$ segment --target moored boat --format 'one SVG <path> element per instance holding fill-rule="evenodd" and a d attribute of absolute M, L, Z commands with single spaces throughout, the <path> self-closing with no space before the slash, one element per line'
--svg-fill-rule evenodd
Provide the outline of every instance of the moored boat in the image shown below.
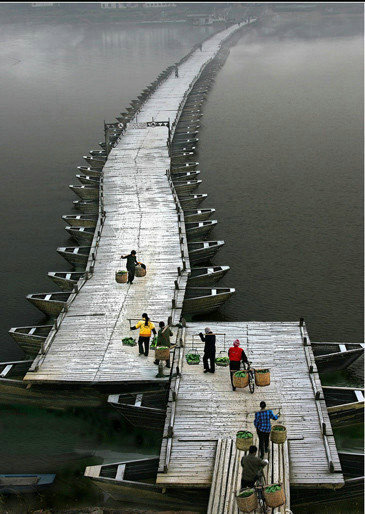
<path fill-rule="evenodd" d="M 75 267 L 80 267 L 84 268 L 86 266 L 90 252 L 92 246 L 79 246 L 77 247 L 58 247 L 57 252 L 63 257 L 71 264 Z"/>
<path fill-rule="evenodd" d="M 326 400 L 327 410 L 333 427 L 351 426 L 363 422 L 364 412 L 364 388 L 348 387 L 326 386 L 322 386 L 325 402 Z"/>
<path fill-rule="evenodd" d="M 191 180 L 191 179 L 195 180 L 198 179 L 198 174 L 199 176 L 200 172 L 199 170 L 193 170 L 195 171 L 180 172 L 174 173 L 171 177 L 173 181 L 173 182 L 177 181 Z"/>
<path fill-rule="evenodd" d="M 188 163 L 176 165 L 171 165 L 171 174 L 179 173 L 184 172 L 192 171 L 196 169 L 198 167 L 199 163 L 200 162 L 190 162 Z"/>
<path fill-rule="evenodd" d="M 53 483 L 56 476 L 55 474 L 0 474 L 0 494 L 7 494 L 33 493 L 42 488 L 49 486 Z"/>
<path fill-rule="evenodd" d="M 202 180 L 192 180 L 186 181 L 180 180 L 182 181 L 175 181 L 174 183 L 174 187 L 178 195 L 185 195 L 189 194 L 196 189 L 197 189 L 202 182 Z"/>
<path fill-rule="evenodd" d="M 67 224 L 71 226 L 84 227 L 95 227 L 97 223 L 98 217 L 97 215 L 92 215 L 88 214 L 90 215 L 66 215 L 62 216 L 62 218 Z"/>
<path fill-rule="evenodd" d="M 9 331 L 10 335 L 23 350 L 26 354 L 30 354 L 34 355 L 37 354 L 53 326 L 54 325 L 41 325 L 37 326 L 12 327 Z"/>
<path fill-rule="evenodd" d="M 212 266 L 210 267 L 192 267 L 188 277 L 188 287 L 197 287 L 211 285 L 217 282 L 230 270 L 230 266 Z"/>
<path fill-rule="evenodd" d="M 235 288 L 225 288 L 191 287 L 187 286 L 183 304 L 183 315 L 189 315 L 208 313 L 214 311 L 220 308 L 235 292 Z"/>
<path fill-rule="evenodd" d="M 97 200 L 99 196 L 99 188 L 91 185 L 80 185 L 82 186 L 74 185 L 69 185 L 69 188 L 74 192 L 83 200 Z"/>
<path fill-rule="evenodd" d="M 99 169 L 94 168 L 85 166 L 78 166 L 77 168 L 81 173 L 83 175 L 88 176 L 101 177 L 102 175 L 102 171 Z"/>
<path fill-rule="evenodd" d="M 148 391 L 140 393 L 113 394 L 108 396 L 108 403 L 120 412 L 123 417 L 134 427 L 141 428 L 149 427 L 157 430 L 163 428 L 165 422 L 166 412 L 166 404 L 169 391 L 167 387 L 165 390 L 152 391 Z"/>
<path fill-rule="evenodd" d="M 208 219 L 215 213 L 215 209 L 212 208 L 210 209 L 187 210 L 184 210 L 184 218 L 186 223 L 189 222 L 195 222 L 204 221 Z"/>
<path fill-rule="evenodd" d="M 100 170 L 104 167 L 106 160 L 101 157 L 96 158 L 96 157 L 87 156 L 83 156 L 84 160 L 90 165 L 90 167 Z"/>
<path fill-rule="evenodd" d="M 76 177 L 79 181 L 81 184 L 88 185 L 94 185 L 98 187 L 100 182 L 100 177 L 96 177 L 84 175 L 77 174 Z"/>
<path fill-rule="evenodd" d="M 364 453 L 356 452 L 344 451 L 340 450 L 338 453 L 343 473 L 347 476 L 358 477 L 363 476 L 364 470 Z"/>
<path fill-rule="evenodd" d="M 206 199 L 208 195 L 206 194 L 193 194 L 189 195 L 183 196 L 179 198 L 180 203 L 183 210 L 188 209 L 193 209 L 197 207 Z"/>
<path fill-rule="evenodd" d="M 89 153 L 92 157 L 107 157 L 106 152 L 105 150 L 90 150 Z"/>
<path fill-rule="evenodd" d="M 74 207 L 84 213 L 94 214 L 98 213 L 99 209 L 98 203 L 97 201 L 87 200 L 83 201 L 79 200 L 74 200 L 73 203 Z"/>
<path fill-rule="evenodd" d="M 115 463 L 92 466 L 88 466 L 85 471 L 84 476 L 90 479 L 101 489 L 109 495 L 115 500 L 133 502 L 158 507 L 158 510 L 174 509 L 178 511 L 195 509 L 198 508 L 201 513 L 206 506 L 208 501 L 208 493 L 199 489 L 198 490 L 181 488 L 164 490 L 162 487 L 155 484 L 158 469 L 159 457 L 152 457 L 152 458 L 133 460 L 127 460 Z"/>
<path fill-rule="evenodd" d="M 171 162 L 172 166 L 175 166 L 181 163 L 191 162 L 193 161 L 189 161 L 189 159 L 193 159 L 197 152 L 193 151 L 188 151 L 190 152 L 178 152 L 171 155 Z"/>
<path fill-rule="evenodd" d="M 56 283 L 62 290 L 67 291 L 72 291 L 77 283 L 85 274 L 84 272 L 48 272 L 48 277 Z"/>
<path fill-rule="evenodd" d="M 30 294 L 26 295 L 26 299 L 30 302 L 36 307 L 43 312 L 48 316 L 52 318 L 56 318 L 66 306 L 71 292 L 52 292 L 50 293 L 38 293 Z"/>
<path fill-rule="evenodd" d="M 209 221 L 195 222 L 185 222 L 186 230 L 186 234 L 188 239 L 192 239 L 206 236 L 212 231 L 217 224 L 217 220 L 207 220 Z"/>
<path fill-rule="evenodd" d="M 334 371 L 346 368 L 350 365 L 364 353 L 365 343 L 343 343 L 311 342 L 312 349 L 314 354 L 317 367 L 319 371 Z"/>
<path fill-rule="evenodd" d="M 203 262 L 208 261 L 216 254 L 219 249 L 223 247 L 225 241 L 206 241 L 202 242 L 189 242 L 188 245 L 189 257 L 191 264 L 194 264 Z"/>
<path fill-rule="evenodd" d="M 84 245 L 86 246 L 91 244 L 94 237 L 94 235 L 95 229 L 93 228 L 84 227 L 66 226 L 65 229 L 80 245 Z"/>

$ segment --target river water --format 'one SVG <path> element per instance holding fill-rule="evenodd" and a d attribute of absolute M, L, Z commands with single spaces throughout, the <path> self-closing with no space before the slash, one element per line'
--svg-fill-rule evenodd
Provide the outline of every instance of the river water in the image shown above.
<path fill-rule="evenodd" d="M 363 341 L 362 265 L 363 153 L 362 131 L 363 95 L 363 53 L 362 20 L 332 16 L 325 19 L 302 15 L 283 15 L 248 31 L 232 50 L 206 102 L 200 136 L 201 190 L 209 195 L 204 207 L 215 207 L 218 224 L 211 239 L 224 239 L 226 244 L 214 261 L 232 267 L 224 283 L 236 288 L 237 293 L 214 319 L 241 320 L 296 320 L 304 316 L 312 341 Z M 94 25 L 68 24 L 10 24 L 0 26 L 0 73 L 2 128 L 0 166 L 3 192 L 0 206 L 3 232 L 0 273 L 2 297 L 0 314 L 1 360 L 23 356 L 6 332 L 10 327 L 41 323 L 45 319 L 24 298 L 27 293 L 57 290 L 47 278 L 47 272 L 69 269 L 55 248 L 71 243 L 59 217 L 72 213 L 73 195 L 67 190 L 85 154 L 103 138 L 103 120 L 111 121 L 162 69 L 180 59 L 197 42 L 213 29 L 188 27 L 183 24 L 123 27 L 107 23 Z M 66 504 L 75 495 L 85 497 L 86 488 L 81 484 L 71 486 L 67 477 L 84 467 L 86 458 L 115 461 L 128 454 L 158 453 L 158 442 L 152 433 L 139 439 L 112 416 L 88 412 L 55 414 L 35 409 L 2 408 L 0 431 L 7 450 L 0 450 L 0 472 L 60 471 L 63 482 L 46 504 Z M 356 363 L 349 371 L 326 378 L 327 383 L 361 383 L 361 363 Z M 339 444 L 355 449 L 361 447 L 363 431 L 355 430 L 338 437 Z M 99 498 L 97 492 L 87 493 L 90 503 Z M 331 512 L 350 512 L 339 507 Z"/>

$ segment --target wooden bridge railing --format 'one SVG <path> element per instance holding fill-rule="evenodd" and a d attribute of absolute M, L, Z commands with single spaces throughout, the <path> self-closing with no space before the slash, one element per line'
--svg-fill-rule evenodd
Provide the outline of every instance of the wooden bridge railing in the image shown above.
<path fill-rule="evenodd" d="M 335 466 L 331 450 L 328 439 L 327 426 L 326 422 L 324 421 L 323 410 L 323 404 L 324 398 L 322 388 L 317 386 L 315 378 L 315 373 L 318 373 L 313 353 L 312 352 L 308 334 L 303 317 L 301 318 L 299 324 L 301 336 L 304 348 L 305 355 L 312 387 L 315 399 L 315 403 L 317 411 L 324 443 L 329 469 L 331 473 L 337 472 L 341 472 L 341 466 L 339 469 Z"/>

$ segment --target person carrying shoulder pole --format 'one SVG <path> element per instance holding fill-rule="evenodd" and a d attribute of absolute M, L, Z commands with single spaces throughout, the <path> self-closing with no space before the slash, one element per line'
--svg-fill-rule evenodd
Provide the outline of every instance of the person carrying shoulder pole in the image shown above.
<path fill-rule="evenodd" d="M 208 327 L 205 330 L 205 336 L 203 333 L 199 333 L 200 339 L 205 343 L 204 350 L 203 362 L 204 366 L 204 373 L 208 372 L 213 373 L 215 372 L 215 363 L 216 345 L 215 347 L 216 341 L 216 337 Z M 211 362 L 209 366 L 208 360 Z"/>
<path fill-rule="evenodd" d="M 150 320 L 147 314 L 143 312 L 142 317 L 143 319 L 136 324 L 135 326 L 131 327 L 131 330 L 135 330 L 139 328 L 140 329 L 138 342 L 139 348 L 139 355 L 143 355 L 143 354 L 147 357 L 149 353 L 149 344 L 151 335 L 151 331 L 155 336 L 156 334 L 155 325 Z"/>
<path fill-rule="evenodd" d="M 234 392 L 236 389 L 233 384 L 233 375 L 235 372 L 240 370 L 240 366 L 241 362 L 248 364 L 248 360 L 246 355 L 243 349 L 239 347 L 241 342 L 237 339 L 233 342 L 233 346 L 229 348 L 228 352 L 229 360 L 230 374 L 232 389 Z"/>
<path fill-rule="evenodd" d="M 268 464 L 268 460 L 260 458 L 256 456 L 257 450 L 256 446 L 252 445 L 249 449 L 249 453 L 241 459 L 242 472 L 241 483 L 241 489 L 248 487 L 254 487 L 255 483 L 259 478 L 263 468 Z"/>
<path fill-rule="evenodd" d="M 159 324 L 160 329 L 159 330 L 157 336 L 157 342 L 156 347 L 163 346 L 165 346 L 169 348 L 171 347 L 171 343 L 170 338 L 173 334 L 171 330 L 169 325 L 165 326 L 165 324 L 162 320 Z M 166 363 L 166 367 L 170 369 L 170 358 L 169 358 Z M 154 360 L 154 364 L 159 365 L 159 359 Z"/>
<path fill-rule="evenodd" d="M 143 264 L 139 262 L 138 263 L 136 256 L 136 252 L 137 251 L 133 250 L 129 253 L 131 254 L 123 255 L 120 257 L 123 259 L 127 259 L 127 263 L 126 266 L 128 273 L 128 283 L 132 284 L 135 276 L 135 268 L 137 264 Z"/>
<path fill-rule="evenodd" d="M 261 460 L 266 452 L 267 454 L 269 450 L 269 440 L 271 429 L 271 419 L 277 420 L 280 415 L 280 412 L 275 416 L 272 410 L 266 410 L 266 403 L 263 401 L 261 401 L 260 406 L 261 410 L 255 413 L 254 425 L 256 429 L 259 440 L 259 447 Z"/>

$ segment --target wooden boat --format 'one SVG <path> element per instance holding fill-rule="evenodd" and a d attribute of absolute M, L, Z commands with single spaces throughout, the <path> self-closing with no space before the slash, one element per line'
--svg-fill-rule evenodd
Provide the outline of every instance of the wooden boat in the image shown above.
<path fill-rule="evenodd" d="M 190 263 L 193 264 L 209 261 L 217 252 L 224 245 L 224 241 L 205 241 L 203 242 L 189 242 L 188 247 Z"/>
<path fill-rule="evenodd" d="M 68 292 L 53 292 L 49 293 L 40 293 L 30 294 L 26 295 L 26 299 L 32 303 L 36 307 L 43 312 L 48 316 L 52 318 L 56 318 L 66 306 L 70 293 Z"/>
<path fill-rule="evenodd" d="M 192 239 L 206 236 L 212 231 L 217 224 L 217 220 L 207 220 L 209 221 L 197 222 L 185 222 L 186 232 L 187 238 L 191 240 Z"/>
<path fill-rule="evenodd" d="M 99 196 L 99 188 L 91 185 L 80 185 L 82 186 L 69 185 L 69 188 L 74 192 L 83 200 L 97 200 Z"/>
<path fill-rule="evenodd" d="M 197 207 L 206 199 L 208 195 L 206 194 L 197 194 L 193 195 L 194 194 L 190 195 L 179 197 L 180 204 L 183 210 L 188 209 L 193 209 Z"/>
<path fill-rule="evenodd" d="M 89 245 L 92 243 L 94 236 L 95 229 L 93 228 L 81 227 L 70 226 L 66 226 L 65 229 L 80 245 Z"/>
<path fill-rule="evenodd" d="M 99 209 L 98 202 L 89 200 L 84 201 L 78 200 L 74 200 L 73 203 L 74 207 L 84 213 L 90 214 L 94 214 L 98 213 Z"/>
<path fill-rule="evenodd" d="M 39 407 L 51 409 L 67 409 L 73 407 L 97 407 L 106 406 L 106 395 L 100 392 L 96 388 L 90 387 L 83 387 L 71 388 L 67 386 L 39 384 L 33 383 L 30 389 L 27 382 L 11 377 L 24 377 L 32 363 L 33 359 L 29 360 L 8 362 L 0 362 L 0 404 L 7 405 L 33 405 Z"/>
<path fill-rule="evenodd" d="M 107 158 L 107 155 L 105 150 L 90 150 L 89 153 L 92 157 L 103 157 Z"/>
<path fill-rule="evenodd" d="M 84 476 L 90 479 L 101 489 L 117 501 L 122 501 L 135 502 L 139 504 L 145 504 L 149 507 L 153 506 L 165 510 L 169 510 L 174 509 L 178 512 L 196 510 L 203 512 L 208 502 L 209 488 L 205 490 L 199 489 L 189 489 L 181 488 L 164 490 L 162 487 L 155 484 L 159 461 L 158 457 L 151 458 L 125 461 L 95 466 L 88 466 L 85 471 Z"/>
<path fill-rule="evenodd" d="M 53 326 L 54 325 L 40 325 L 38 326 L 14 327 L 9 330 L 10 335 L 22 349 L 26 354 L 36 355 L 39 351 L 41 347 Z"/>
<path fill-rule="evenodd" d="M 104 150 L 106 150 L 106 145 L 105 141 L 102 141 L 98 143 L 100 147 Z"/>
<path fill-rule="evenodd" d="M 181 141 L 192 140 L 200 141 L 196 138 L 199 133 L 200 132 L 197 130 L 190 132 L 175 132 L 173 139 L 173 144 L 178 143 Z"/>
<path fill-rule="evenodd" d="M 308 512 L 311 512 L 311 507 L 314 505 L 322 504 L 326 505 L 330 503 L 348 499 L 351 502 L 354 498 L 363 498 L 364 484 L 364 476 L 346 479 L 343 487 L 335 490 L 332 490 L 328 488 L 321 489 L 317 488 L 290 488 L 290 493 L 291 507 L 294 507 L 294 513 L 295 511 L 295 507 L 299 507 L 308 506 Z M 352 511 L 346 511 L 350 513 Z"/>
<path fill-rule="evenodd" d="M 192 267 L 188 277 L 188 287 L 198 287 L 203 286 L 212 285 L 219 281 L 231 268 L 228 266 L 214 266 L 210 267 Z"/>
<path fill-rule="evenodd" d="M 63 257 L 71 264 L 76 267 L 80 267 L 85 268 L 87 263 L 91 248 L 91 246 L 79 246 L 77 247 L 58 247 L 57 252 Z"/>
<path fill-rule="evenodd" d="M 333 371 L 343 369 L 350 365 L 364 353 L 365 343 L 331 343 L 311 342 L 312 348 L 314 354 L 317 367 L 319 371 Z"/>
<path fill-rule="evenodd" d="M 170 171 L 172 175 L 176 173 L 178 173 L 192 171 L 196 170 L 199 164 L 199 162 L 191 162 L 187 163 L 181 163 L 177 165 L 175 165 L 171 164 L 171 169 Z"/>
<path fill-rule="evenodd" d="M 184 218 L 186 223 L 189 222 L 195 222 L 204 221 L 208 219 L 215 213 L 215 209 L 211 208 L 211 209 L 188 210 L 184 210 Z"/>
<path fill-rule="evenodd" d="M 181 152 L 175 153 L 171 155 L 171 162 L 173 166 L 178 164 L 180 163 L 184 163 L 189 162 L 189 159 L 193 159 L 196 152 L 195 152 L 189 151 L 191 152 Z"/>
<path fill-rule="evenodd" d="M 182 152 L 186 153 L 191 152 L 194 154 L 196 154 L 198 149 L 197 148 L 197 147 L 198 146 L 186 144 L 188 145 L 180 145 L 182 146 L 177 145 L 173 145 L 171 150 L 171 156 L 173 159 L 175 155 L 179 156 L 181 153 Z"/>
<path fill-rule="evenodd" d="M 9 494 L 32 493 L 36 492 L 36 491 L 52 484 L 56 476 L 55 474 L 0 474 L 0 494 Z"/>
<path fill-rule="evenodd" d="M 99 187 L 100 179 L 100 177 L 96 177 L 84 175 L 77 174 L 76 177 L 82 185 L 93 185 L 97 187 Z"/>
<path fill-rule="evenodd" d="M 91 227 L 91 228 L 95 227 L 97 223 L 98 217 L 97 215 L 66 215 L 62 216 L 62 218 L 67 224 L 71 226 L 84 227 Z"/>
<path fill-rule="evenodd" d="M 180 148 L 181 146 L 184 147 L 192 146 L 196 147 L 199 141 L 200 140 L 196 137 L 191 137 L 193 138 L 177 138 L 172 140 L 172 148 L 176 148 L 174 147 Z"/>
<path fill-rule="evenodd" d="M 88 176 L 101 177 L 102 175 L 102 171 L 99 169 L 83 166 L 78 166 L 77 168 L 83 175 Z"/>
<path fill-rule="evenodd" d="M 84 272 L 48 272 L 48 277 L 52 279 L 62 290 L 67 291 L 72 291 L 78 282 L 85 274 Z"/>
<path fill-rule="evenodd" d="M 235 288 L 225 288 L 191 287 L 187 286 L 183 304 L 183 315 L 190 315 L 208 313 L 217 310 L 235 293 Z"/>
<path fill-rule="evenodd" d="M 343 451 L 342 450 L 338 452 L 343 473 L 346 475 L 344 476 L 360 477 L 363 475 L 364 469 L 364 453 Z"/>
<path fill-rule="evenodd" d="M 177 194 L 180 195 L 187 195 L 189 194 L 196 189 L 197 189 L 202 182 L 202 180 L 201 180 L 178 181 L 178 180 L 174 182 L 174 186 Z"/>
<path fill-rule="evenodd" d="M 180 172 L 174 173 L 171 178 L 172 178 L 173 182 L 177 181 L 191 180 L 191 179 L 195 180 L 197 179 L 200 172 L 199 170 L 193 170 L 195 171 Z"/>
<path fill-rule="evenodd" d="M 163 429 L 166 416 L 166 405 L 169 391 L 167 387 L 166 389 L 155 391 L 148 391 L 140 393 L 113 394 L 108 396 L 108 403 L 120 412 L 121 414 L 132 426 L 143 429 L 147 427 L 158 430 Z"/>
<path fill-rule="evenodd" d="M 323 391 L 328 413 L 333 427 L 351 426 L 355 424 L 363 422 L 364 412 L 364 388 L 346 387 L 322 386 Z"/>
<path fill-rule="evenodd" d="M 96 158 L 97 157 L 83 156 L 84 160 L 90 165 L 90 167 L 97 169 L 101 171 L 105 164 L 106 161 L 107 160 L 100 157 Z"/>

